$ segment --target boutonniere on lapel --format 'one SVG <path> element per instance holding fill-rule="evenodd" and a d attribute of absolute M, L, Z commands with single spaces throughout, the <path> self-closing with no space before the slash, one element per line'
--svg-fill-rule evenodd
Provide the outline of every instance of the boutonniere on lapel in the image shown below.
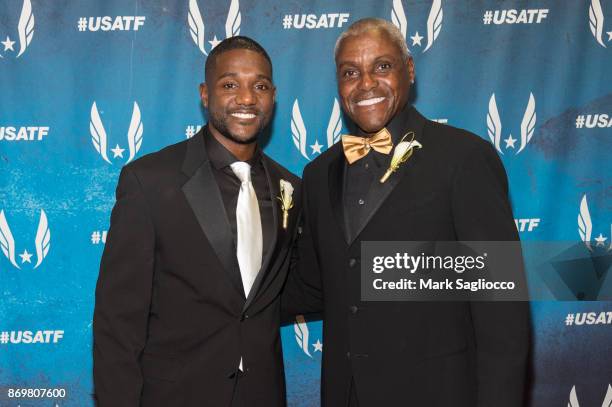
<path fill-rule="evenodd" d="M 415 147 L 420 149 L 422 146 L 419 142 L 415 140 L 415 136 L 414 132 L 410 132 L 405 134 L 395 148 L 393 154 L 390 165 L 386 172 L 380 180 L 380 183 L 384 183 L 391 175 L 399 169 L 400 165 L 406 162 L 410 158 L 413 153 Z M 406 139 L 410 136 L 410 140 Z"/>
<path fill-rule="evenodd" d="M 283 229 L 287 229 L 288 225 L 288 219 L 289 211 L 293 206 L 293 197 L 292 197 L 294 189 L 291 183 L 281 178 L 280 183 L 280 196 L 276 198 L 281 202 L 281 207 L 283 214 L 283 219 L 282 223 Z"/>

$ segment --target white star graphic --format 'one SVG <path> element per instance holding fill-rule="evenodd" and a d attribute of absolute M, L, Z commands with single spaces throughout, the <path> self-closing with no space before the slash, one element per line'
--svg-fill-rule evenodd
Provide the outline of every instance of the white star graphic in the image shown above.
<path fill-rule="evenodd" d="M 4 51 L 6 51 L 10 49 L 12 51 L 14 51 L 13 45 L 15 44 L 15 41 L 11 41 L 8 35 L 6 38 L 6 40 L 1 42 L 4 46 Z"/>
<path fill-rule="evenodd" d="M 596 246 L 598 247 L 601 246 L 603 247 L 604 245 L 604 243 L 607 239 L 607 237 L 605 237 L 600 233 L 598 237 L 595 238 L 596 243 L 597 242 Z"/>
<path fill-rule="evenodd" d="M 323 348 L 323 344 L 321 343 L 319 339 L 317 339 L 316 343 L 314 343 L 312 344 L 314 348 L 314 352 L 318 352 L 316 351 L 322 352 Z"/>
<path fill-rule="evenodd" d="M 608 40 L 609 41 L 607 42 L 612 41 L 612 31 L 608 31 L 610 32 L 606 32 L 609 37 Z"/>
<path fill-rule="evenodd" d="M 506 144 L 506 148 L 515 148 L 515 141 L 516 143 L 517 139 L 513 138 L 511 134 L 510 134 L 508 138 L 504 139 L 504 140 Z"/>
<path fill-rule="evenodd" d="M 24 248 L 24 252 L 21 254 L 18 255 L 21 257 L 21 262 L 22 264 L 28 262 L 26 263 L 31 263 L 31 258 L 33 254 L 28 253 Z"/>
<path fill-rule="evenodd" d="M 120 148 L 118 144 L 117 144 L 115 148 L 110 150 L 111 151 L 112 151 L 114 155 L 113 158 L 115 158 L 119 157 L 123 158 L 123 151 L 124 153 L 125 149 Z"/>
<path fill-rule="evenodd" d="M 320 144 L 319 145 L 318 140 L 316 140 L 314 144 L 310 146 L 312 150 L 312 154 L 316 153 L 321 154 L 321 148 L 324 146 Z"/>
<path fill-rule="evenodd" d="M 410 36 L 410 37 L 412 41 L 412 46 L 413 46 L 417 45 L 422 46 L 421 41 L 424 37 L 420 36 L 418 32 L 418 31 L 414 34 L 416 35 Z"/>
<path fill-rule="evenodd" d="M 217 39 L 216 35 L 215 35 L 212 41 L 208 41 L 211 45 L 211 50 L 215 48 L 221 41 Z"/>

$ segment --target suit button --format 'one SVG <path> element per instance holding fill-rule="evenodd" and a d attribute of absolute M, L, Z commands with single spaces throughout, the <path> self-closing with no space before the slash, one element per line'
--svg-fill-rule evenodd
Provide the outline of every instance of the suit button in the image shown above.
<path fill-rule="evenodd" d="M 354 267 L 357 262 L 358 261 L 354 258 L 350 258 L 349 261 L 349 267 Z"/>
<path fill-rule="evenodd" d="M 348 352 L 346 354 L 347 359 L 350 359 L 351 358 L 351 354 L 352 353 Z"/>
<path fill-rule="evenodd" d="M 350 313 L 354 315 L 355 313 L 356 315 L 359 309 L 357 306 L 353 305 L 354 306 L 350 306 L 349 309 Z"/>

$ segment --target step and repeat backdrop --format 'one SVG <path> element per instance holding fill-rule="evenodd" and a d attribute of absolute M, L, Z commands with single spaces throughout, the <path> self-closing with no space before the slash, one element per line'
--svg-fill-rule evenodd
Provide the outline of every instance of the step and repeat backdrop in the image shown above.
<path fill-rule="evenodd" d="M 206 120 L 197 92 L 208 53 L 224 38 L 240 34 L 259 40 L 272 57 L 278 96 L 267 153 L 299 176 L 304 166 L 336 142 L 344 124 L 335 85 L 333 49 L 337 36 L 353 22 L 368 15 L 388 19 L 401 28 L 416 64 L 415 105 L 428 118 L 470 130 L 494 144 L 507 169 L 517 227 L 523 241 L 570 241 L 576 244 L 556 258 L 549 273 L 540 277 L 546 300 L 531 303 L 534 329 L 529 382 L 529 406 L 609 407 L 612 403 L 612 303 L 598 300 L 611 282 L 612 218 L 612 0 L 455 1 L 445 0 L 103 0 L 4 0 L 0 2 L 0 324 L 0 406 L 92 406 L 92 314 L 99 261 L 104 247 L 120 167 L 150 152 L 193 136 Z M 320 322 L 300 318 L 282 330 L 289 406 L 319 406 L 320 361 L 325 345 Z M 574 301 L 553 301 L 568 292 Z"/>

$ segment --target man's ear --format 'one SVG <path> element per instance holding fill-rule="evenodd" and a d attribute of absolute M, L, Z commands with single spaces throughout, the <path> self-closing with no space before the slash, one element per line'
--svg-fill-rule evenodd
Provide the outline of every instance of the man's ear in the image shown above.
<path fill-rule="evenodd" d="M 208 88 L 206 83 L 201 83 L 199 87 L 201 101 L 205 108 L 208 108 Z"/>
<path fill-rule="evenodd" d="M 410 83 L 414 83 L 415 76 L 415 72 L 414 63 L 412 56 L 409 56 L 407 61 L 407 65 L 409 76 Z"/>

